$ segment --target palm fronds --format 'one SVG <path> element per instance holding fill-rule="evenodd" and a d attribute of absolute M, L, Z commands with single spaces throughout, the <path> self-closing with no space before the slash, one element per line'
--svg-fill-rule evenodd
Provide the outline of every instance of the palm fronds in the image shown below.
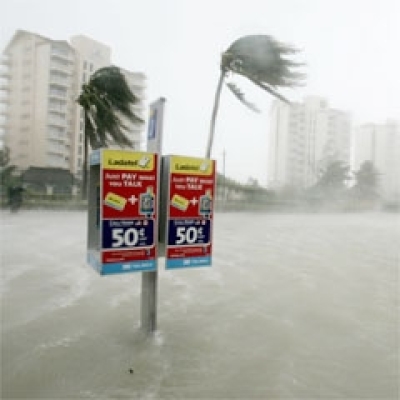
<path fill-rule="evenodd" d="M 88 84 L 83 84 L 81 93 L 77 100 L 84 110 L 85 133 L 82 190 L 82 197 L 86 198 L 87 167 L 88 149 L 89 145 L 94 149 L 102 147 L 106 147 L 110 144 L 115 144 L 121 146 L 132 146 L 132 142 L 127 135 L 128 131 L 128 127 L 123 121 L 129 121 L 133 123 L 143 123 L 142 119 L 134 113 L 132 106 L 138 102 L 138 99 L 131 90 L 124 76 L 118 67 L 110 66 L 97 70 L 90 78 Z"/>
<path fill-rule="evenodd" d="M 132 145 L 130 139 L 126 136 L 127 128 L 122 121 L 122 117 L 134 123 L 141 123 L 144 121 L 134 113 L 132 109 L 132 105 L 136 104 L 138 99 L 132 92 L 119 68 L 112 66 L 102 68 L 96 71 L 91 77 L 88 83 L 82 86 L 82 92 L 77 101 L 83 108 L 87 117 L 85 120 L 85 130 L 87 133 L 90 145 L 94 148 L 106 146 L 111 143 L 115 143 L 121 146 L 127 146 Z"/>
<path fill-rule="evenodd" d="M 245 105 L 250 109 L 254 111 L 255 112 L 260 112 L 260 111 L 254 104 L 249 102 L 245 97 L 243 92 L 237 87 L 237 85 L 232 82 L 230 82 L 226 83 L 227 86 L 235 96 L 236 97 Z"/>
<path fill-rule="evenodd" d="M 249 35 L 240 38 L 233 42 L 221 56 L 220 71 L 220 76 L 216 92 L 213 110 L 211 119 L 209 136 L 206 151 L 206 157 L 210 158 L 220 97 L 223 82 L 226 76 L 237 74 L 246 78 L 254 84 L 284 102 L 289 102 L 283 95 L 278 92 L 278 88 L 286 87 L 288 88 L 302 85 L 306 75 L 297 69 L 305 65 L 290 58 L 300 51 L 294 47 L 277 41 L 272 37 L 267 35 Z M 233 82 L 226 84 L 230 90 L 241 102 L 254 111 L 259 111 L 255 105 L 247 101 L 243 93 Z"/>

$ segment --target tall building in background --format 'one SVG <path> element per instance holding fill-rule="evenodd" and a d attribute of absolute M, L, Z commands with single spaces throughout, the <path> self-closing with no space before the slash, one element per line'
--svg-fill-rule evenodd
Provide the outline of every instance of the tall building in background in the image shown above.
<path fill-rule="evenodd" d="M 121 72 L 123 73 L 130 88 L 135 95 L 139 100 L 137 104 L 133 105 L 132 109 L 136 115 L 144 121 L 146 118 L 146 109 L 144 108 L 144 104 L 146 100 L 145 93 L 146 81 L 146 77 L 144 73 L 138 72 L 134 72 L 126 70 L 121 68 Z M 125 120 L 124 122 L 129 128 L 129 137 L 133 143 L 135 149 L 140 149 L 142 142 L 143 125 L 139 124 L 135 124 L 129 121 Z"/>
<path fill-rule="evenodd" d="M 111 49 L 107 46 L 84 36 L 73 36 L 70 42 L 54 40 L 30 32 L 19 30 L 15 34 L 4 51 L 0 67 L 0 140 L 10 148 L 11 163 L 23 170 L 31 166 L 42 167 L 57 167 L 70 170 L 75 176 L 80 177 L 83 160 L 84 123 L 82 110 L 76 102 L 83 83 L 87 82 L 94 71 L 102 67 L 111 65 Z M 135 112 L 143 117 L 144 107 L 145 75 L 141 73 L 136 73 L 121 69 L 134 92 L 141 100 L 135 107 Z M 139 149 L 143 127 L 130 124 L 129 135 L 134 144 L 135 148 Z"/>
<path fill-rule="evenodd" d="M 78 96 L 83 84 L 88 82 L 91 74 L 100 68 L 111 65 L 111 51 L 109 47 L 92 39 L 80 35 L 71 37 L 70 42 L 75 51 L 76 56 L 75 71 L 74 75 L 77 89 L 75 93 L 75 100 Z M 79 178 L 81 177 L 81 169 L 83 164 L 84 150 L 84 116 L 82 108 L 75 105 L 74 108 L 75 112 L 74 125 L 74 131 L 71 156 L 72 157 L 70 169 L 73 174 Z"/>
<path fill-rule="evenodd" d="M 371 161 L 379 173 L 379 193 L 385 201 L 400 202 L 400 121 L 387 121 L 386 123 L 380 124 L 369 123 L 357 126 L 354 131 L 354 145 L 353 170 L 359 170 L 360 166 L 366 161 Z"/>
<path fill-rule="evenodd" d="M 277 100 L 273 102 L 270 113 L 270 124 L 268 146 L 268 187 L 275 189 L 280 189 L 286 187 L 301 189 L 311 186 L 316 182 L 320 174 L 331 161 L 338 160 L 350 165 L 351 123 L 351 115 L 347 112 L 330 108 L 326 100 L 320 97 L 311 96 L 305 98 L 303 102 L 287 104 Z"/>
<path fill-rule="evenodd" d="M 3 84 L 7 85 L 7 91 L 3 91 L 2 102 L 4 113 L 4 141 L 11 151 L 11 163 L 24 170 L 30 166 L 49 166 L 69 169 L 71 164 L 71 143 L 73 139 L 73 121 L 75 116 L 74 97 L 77 91 L 75 76 L 75 52 L 68 42 L 51 40 L 42 36 L 18 30 L 4 51 L 2 68 L 4 80 Z"/>

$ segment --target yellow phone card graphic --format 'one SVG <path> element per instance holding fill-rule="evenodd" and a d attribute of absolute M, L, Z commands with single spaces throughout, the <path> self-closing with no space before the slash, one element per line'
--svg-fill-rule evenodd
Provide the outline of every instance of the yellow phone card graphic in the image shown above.
<path fill-rule="evenodd" d="M 127 200 L 123 197 L 111 192 L 109 192 L 106 196 L 104 202 L 108 206 L 117 210 L 120 211 L 124 210 Z"/>
<path fill-rule="evenodd" d="M 175 193 L 171 200 L 171 204 L 175 207 L 182 211 L 186 211 L 188 207 L 189 203 L 189 200 Z"/>

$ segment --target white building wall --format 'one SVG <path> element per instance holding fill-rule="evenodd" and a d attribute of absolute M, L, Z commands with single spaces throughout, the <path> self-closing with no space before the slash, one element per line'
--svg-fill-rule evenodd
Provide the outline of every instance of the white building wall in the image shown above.
<path fill-rule="evenodd" d="M 380 174 L 379 177 L 379 191 L 383 199 L 387 201 L 400 201 L 400 122 L 393 121 L 389 121 L 383 124 L 366 124 L 356 127 L 354 131 L 354 145 L 353 170 L 357 171 L 365 161 L 371 161 Z"/>
<path fill-rule="evenodd" d="M 285 104 L 276 100 L 271 108 L 269 145 L 268 182 L 269 186 L 275 188 L 290 187 L 300 189 L 308 187 L 314 184 L 329 162 L 339 159 L 349 165 L 350 159 L 351 119 L 349 113 L 328 108 L 327 100 L 316 96 L 308 96 L 300 103 Z"/>
<path fill-rule="evenodd" d="M 146 117 L 145 112 L 145 103 L 146 99 L 145 97 L 146 79 L 144 74 L 142 73 L 133 72 L 122 69 L 120 70 L 124 75 L 129 86 L 133 93 L 138 99 L 137 104 L 133 106 L 133 110 L 136 115 L 144 121 L 145 121 Z M 133 143 L 133 149 L 140 150 L 144 141 L 143 133 L 144 131 L 144 124 L 138 124 L 132 123 L 128 121 L 124 121 L 128 127 L 128 131 L 127 135 Z"/>
<path fill-rule="evenodd" d="M 83 162 L 83 142 L 84 132 L 83 113 L 76 100 L 81 90 L 82 84 L 87 82 L 91 74 L 99 68 L 111 65 L 111 49 L 107 46 L 84 36 L 73 36 L 70 44 L 66 41 L 56 41 L 30 32 L 19 30 L 14 36 L 4 51 L 0 67 L 0 141 L 10 147 L 11 163 L 23 170 L 30 166 L 47 167 L 58 167 L 69 169 L 74 175 L 79 176 Z M 134 108 L 144 119 L 145 81 L 145 74 L 124 71 L 134 92 L 142 101 Z M 132 126 L 130 132 L 136 148 L 140 149 L 141 135 L 144 129 L 144 125 Z"/>
<path fill-rule="evenodd" d="M 75 35 L 70 40 L 71 46 L 75 49 L 76 53 L 75 91 L 75 99 L 79 96 L 83 84 L 88 82 L 92 74 L 99 69 L 111 65 L 111 49 L 106 45 L 82 35 Z M 84 120 L 82 108 L 77 106 L 75 111 L 74 122 L 74 134 L 71 142 L 72 156 L 72 173 L 81 178 L 84 155 Z"/>
<path fill-rule="evenodd" d="M 287 157 L 289 140 L 288 139 L 289 131 L 288 127 L 289 115 L 289 107 L 285 104 L 274 102 L 272 105 L 270 114 L 271 116 L 271 120 L 269 132 L 268 167 L 268 186 L 274 188 L 278 188 L 283 186 L 287 180 L 287 175 L 288 171 L 287 164 Z"/>

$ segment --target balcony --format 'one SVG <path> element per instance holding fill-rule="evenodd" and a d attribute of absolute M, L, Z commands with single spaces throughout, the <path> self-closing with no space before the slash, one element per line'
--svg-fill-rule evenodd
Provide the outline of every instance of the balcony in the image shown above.
<path fill-rule="evenodd" d="M 47 154 L 52 154 L 64 157 L 65 156 L 67 155 L 66 152 L 65 146 L 53 144 L 48 144 L 46 151 Z"/>
<path fill-rule="evenodd" d="M 9 57 L 5 55 L 2 55 L 0 59 L 0 65 L 4 65 L 9 66 L 11 65 L 11 61 Z"/>
<path fill-rule="evenodd" d="M 48 109 L 50 112 L 51 113 L 62 115 L 66 115 L 67 113 L 67 109 L 65 106 L 65 102 L 62 103 L 64 104 L 54 104 L 50 103 Z"/>
<path fill-rule="evenodd" d="M 10 125 L 7 119 L 2 121 L 0 119 L 0 128 L 5 129 L 9 128 L 10 126 Z"/>
<path fill-rule="evenodd" d="M 50 151 L 57 153 L 63 153 L 61 154 L 69 153 L 69 142 L 61 138 L 58 138 L 54 136 L 47 136 L 47 141 L 48 143 L 47 150 Z"/>
<path fill-rule="evenodd" d="M 71 53 L 68 49 L 64 48 L 59 48 L 53 47 L 50 54 L 52 59 L 58 59 L 63 61 L 64 62 L 73 63 L 73 57 Z"/>
<path fill-rule="evenodd" d="M 55 71 L 60 72 L 66 75 L 71 75 L 72 73 L 70 65 L 67 65 L 55 62 L 51 62 L 50 67 L 50 71 Z"/>
<path fill-rule="evenodd" d="M 68 79 L 57 76 L 54 76 L 50 75 L 49 83 L 52 85 L 62 87 L 68 87 L 70 86 L 70 82 Z M 64 76 L 67 77 L 67 75 Z"/>
<path fill-rule="evenodd" d="M 10 87 L 8 82 L 3 82 L 1 83 L 0 84 L 0 90 L 3 91 L 10 91 Z"/>
<path fill-rule="evenodd" d="M 67 122 L 65 119 L 53 118 L 49 118 L 47 122 L 47 125 L 52 126 L 60 127 L 65 128 L 67 128 Z"/>
<path fill-rule="evenodd" d="M 10 79 L 9 78 L 11 77 L 10 71 L 7 69 L 2 69 L 4 68 L 0 69 L 0 78 Z"/>
<path fill-rule="evenodd" d="M 50 99 L 54 99 L 60 101 L 66 102 L 67 100 L 67 93 L 57 92 L 49 92 L 49 97 Z"/>

